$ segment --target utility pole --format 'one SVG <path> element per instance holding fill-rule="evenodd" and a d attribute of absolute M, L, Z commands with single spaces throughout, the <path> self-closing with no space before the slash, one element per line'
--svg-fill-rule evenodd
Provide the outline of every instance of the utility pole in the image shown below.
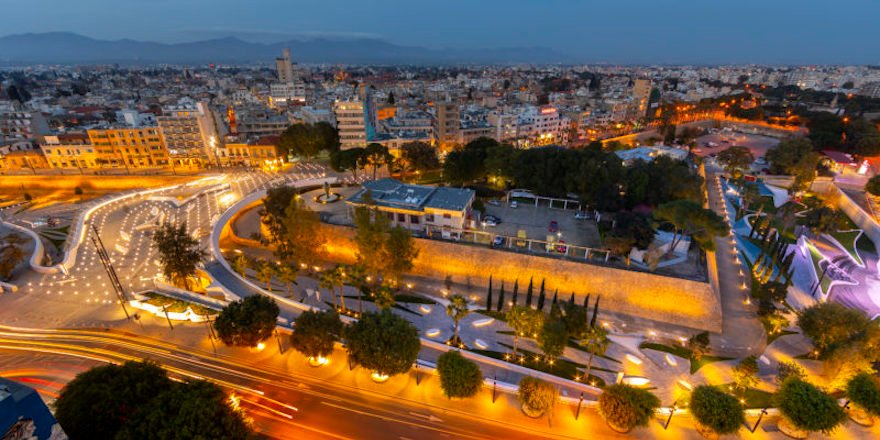
<path fill-rule="evenodd" d="M 96 252 L 110 280 L 119 302 L 125 314 L 127 319 L 131 319 L 124 302 L 128 301 L 127 300 L 125 292 L 106 250 L 95 225 L 92 225 L 92 227 L 94 234 L 91 238 L 93 243 L 96 248 Z"/>

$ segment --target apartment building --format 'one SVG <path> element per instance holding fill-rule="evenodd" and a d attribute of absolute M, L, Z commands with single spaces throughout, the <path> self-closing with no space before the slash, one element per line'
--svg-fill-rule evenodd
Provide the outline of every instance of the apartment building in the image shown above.
<path fill-rule="evenodd" d="M 334 103 L 334 112 L 342 150 L 366 146 L 367 142 L 366 118 L 364 102 L 357 99 L 339 100 Z"/>
<path fill-rule="evenodd" d="M 94 145 L 93 146 L 87 133 L 72 133 L 47 136 L 44 137 L 44 142 L 40 144 L 40 149 L 45 157 L 48 165 L 51 169 L 68 170 L 74 170 L 93 169 L 100 168 L 98 160 L 99 156 Z"/>
<path fill-rule="evenodd" d="M 140 168 L 165 167 L 171 164 L 169 153 L 163 138 L 161 127 L 144 127 L 138 128 L 92 129 L 87 131 L 90 140 L 98 156 L 96 160 L 100 167 L 123 168 Z"/>

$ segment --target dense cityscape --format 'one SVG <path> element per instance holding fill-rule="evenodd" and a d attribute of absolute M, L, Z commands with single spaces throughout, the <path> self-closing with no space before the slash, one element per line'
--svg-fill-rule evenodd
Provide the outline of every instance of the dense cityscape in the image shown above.
<path fill-rule="evenodd" d="M 244 42 L 231 38 L 192 43 L 199 56 L 175 44 L 90 40 L 69 33 L 0 36 L 0 250 L 0 434 L 3 439 L 133 439 L 734 438 L 877 438 L 880 403 L 880 67 L 873 65 L 655 64 L 519 62 L 542 49 L 461 53 L 438 50 L 403 63 L 409 52 L 381 53 L 383 46 L 321 41 L 337 62 L 299 62 L 296 44 L 251 45 L 251 62 L 234 61 Z M 391 62 L 347 62 L 345 44 L 377 48 L 371 56 Z M 102 48 L 82 56 L 77 43 Z M 66 55 L 55 49 L 69 38 Z"/>

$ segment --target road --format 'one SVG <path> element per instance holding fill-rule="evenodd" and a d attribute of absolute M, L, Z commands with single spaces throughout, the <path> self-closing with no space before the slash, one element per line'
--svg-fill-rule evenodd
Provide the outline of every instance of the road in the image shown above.
<path fill-rule="evenodd" d="M 0 350 L 12 350 L 79 357 L 86 360 L 118 363 L 126 360 L 147 358 L 157 361 L 175 377 L 208 379 L 231 390 L 241 398 L 241 406 L 254 421 L 255 427 L 263 434 L 277 439 L 298 438 L 364 438 L 367 432 L 370 438 L 419 439 L 461 438 L 465 439 L 582 438 L 574 433 L 547 432 L 546 422 L 519 424 L 516 417 L 506 417 L 502 411 L 498 420 L 478 414 L 430 405 L 349 386 L 343 381 L 324 381 L 305 375 L 296 375 L 263 362 L 249 362 L 246 356 L 219 355 L 132 334 L 95 330 L 43 330 L 0 327 Z M 592 411 L 584 410 L 581 419 L 583 427 L 590 419 L 594 433 L 604 438 L 615 437 Z"/>

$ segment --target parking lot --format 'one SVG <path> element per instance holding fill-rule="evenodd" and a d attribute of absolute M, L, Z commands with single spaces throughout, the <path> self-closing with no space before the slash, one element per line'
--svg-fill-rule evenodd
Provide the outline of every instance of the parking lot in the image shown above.
<path fill-rule="evenodd" d="M 767 151 L 778 145 L 779 139 L 772 137 L 734 132 L 719 132 L 719 133 L 702 136 L 697 139 L 698 148 L 693 153 L 704 157 L 716 154 L 732 146 L 743 146 L 749 148 L 755 158 L 765 157 Z M 717 146 L 709 147 L 709 143 L 717 144 Z"/>
<path fill-rule="evenodd" d="M 601 247 L 598 229 L 594 220 L 582 219 L 575 219 L 575 210 L 552 209 L 545 206 L 536 207 L 533 203 L 519 201 L 517 208 L 513 208 L 502 200 L 499 207 L 486 202 L 486 214 L 495 216 L 501 219 L 501 223 L 496 226 L 480 226 L 480 229 L 486 232 L 501 235 L 516 237 L 520 230 L 524 230 L 528 239 L 547 241 L 549 235 L 555 236 L 556 240 L 573 245 L 591 247 Z M 556 221 L 558 225 L 558 232 L 550 233 L 549 226 L 551 221 Z"/>

